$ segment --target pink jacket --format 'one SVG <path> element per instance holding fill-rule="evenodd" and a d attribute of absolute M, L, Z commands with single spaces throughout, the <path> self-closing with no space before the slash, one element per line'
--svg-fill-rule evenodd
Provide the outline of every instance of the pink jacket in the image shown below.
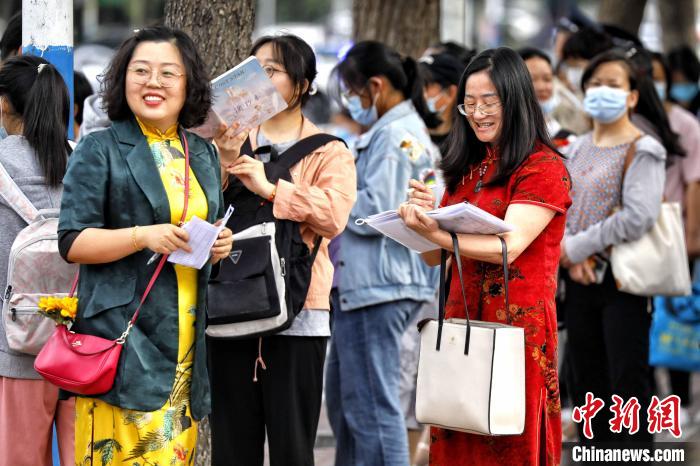
<path fill-rule="evenodd" d="M 292 183 L 282 180 L 278 181 L 273 211 L 276 218 L 287 219 L 302 223 L 301 232 L 304 241 L 311 248 L 317 235 L 321 235 L 323 239 L 312 268 L 312 277 L 304 309 L 317 310 L 330 310 L 329 298 L 334 270 L 328 254 L 328 242 L 344 230 L 352 207 L 356 199 L 356 176 L 354 159 L 350 151 L 341 142 L 335 141 L 323 146 L 291 168 Z M 311 122 L 305 118 L 300 137 L 303 138 L 322 132 Z M 256 147 L 257 129 L 250 131 L 250 140 L 254 150 Z"/>

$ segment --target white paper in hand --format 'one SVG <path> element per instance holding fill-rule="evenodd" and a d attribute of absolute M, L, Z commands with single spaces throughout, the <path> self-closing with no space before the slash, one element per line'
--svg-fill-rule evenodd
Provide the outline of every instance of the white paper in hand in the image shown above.
<path fill-rule="evenodd" d="M 188 244 L 193 251 L 189 254 L 183 250 L 179 249 L 172 253 L 168 258 L 168 262 L 182 265 L 198 269 L 201 269 L 209 259 L 211 250 L 219 234 L 225 227 L 234 209 L 232 206 L 229 206 L 225 216 L 218 227 L 205 221 L 194 215 L 183 227 L 189 234 L 189 240 Z"/>
<path fill-rule="evenodd" d="M 426 214 L 438 221 L 441 229 L 457 233 L 480 234 L 498 234 L 513 231 L 513 226 L 508 224 L 499 218 L 471 204 L 464 202 L 426 212 Z M 359 219 L 355 222 L 359 225 L 365 224 L 371 227 L 408 248 L 421 253 L 440 248 L 406 226 L 395 209 L 372 215 L 365 219 Z"/>

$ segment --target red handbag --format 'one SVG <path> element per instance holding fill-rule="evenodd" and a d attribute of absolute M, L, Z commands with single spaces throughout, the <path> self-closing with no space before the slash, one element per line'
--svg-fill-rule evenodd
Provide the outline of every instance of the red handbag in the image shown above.
<path fill-rule="evenodd" d="M 97 395 L 107 392 L 113 387 L 121 351 L 145 301 L 162 269 L 168 256 L 163 254 L 154 272 L 136 310 L 122 335 L 114 340 L 69 331 L 65 325 L 58 325 L 35 359 L 34 368 L 43 378 L 62 389 L 81 395 Z M 182 137 L 185 153 L 184 206 L 180 224 L 184 223 L 188 207 L 189 179 L 190 166 L 187 140 L 183 132 Z M 74 294 L 78 280 L 77 275 L 69 296 Z"/>

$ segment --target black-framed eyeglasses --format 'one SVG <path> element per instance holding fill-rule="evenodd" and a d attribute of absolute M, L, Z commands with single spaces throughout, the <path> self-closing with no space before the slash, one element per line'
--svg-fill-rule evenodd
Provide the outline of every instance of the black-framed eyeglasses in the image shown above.
<path fill-rule="evenodd" d="M 276 72 L 283 73 L 287 73 L 285 70 L 277 69 L 270 65 L 266 65 L 262 67 L 263 70 L 266 74 L 268 78 L 272 78 Z"/>

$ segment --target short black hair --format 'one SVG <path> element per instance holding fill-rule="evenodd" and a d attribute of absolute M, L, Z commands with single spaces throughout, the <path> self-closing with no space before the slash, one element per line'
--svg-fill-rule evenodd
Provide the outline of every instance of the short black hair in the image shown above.
<path fill-rule="evenodd" d="M 14 113 L 20 116 L 23 124 L 22 134 L 36 154 L 37 160 L 47 184 L 52 187 L 59 187 L 66 170 L 68 154 L 72 152 L 67 140 L 67 131 L 70 113 L 69 93 L 64 81 L 57 69 L 43 58 L 27 55 L 10 57 L 0 68 L 0 96 L 8 101 Z"/>
<path fill-rule="evenodd" d="M 0 41 L 0 61 L 3 61 L 16 54 L 18 49 L 22 46 L 22 21 L 21 10 L 11 17 L 9 21 Z"/>
<path fill-rule="evenodd" d="M 457 96 L 460 101 L 464 99 L 467 81 L 473 74 L 486 71 L 498 93 L 502 107 L 501 135 L 498 144 L 500 155 L 496 176 L 488 184 L 500 184 L 506 181 L 510 176 L 539 145 L 549 147 L 553 152 L 557 153 L 547 132 L 544 116 L 536 97 L 531 77 L 524 62 L 517 52 L 507 47 L 484 50 L 472 60 L 462 76 L 459 84 Z M 470 167 L 481 162 L 486 154 L 486 144 L 479 140 L 465 117 L 455 119 L 447 141 L 447 150 L 440 164 L 449 192 L 453 194 L 459 182 Z"/>
<path fill-rule="evenodd" d="M 75 116 L 75 121 L 80 125 L 82 124 L 84 103 L 85 99 L 95 93 L 90 83 L 84 74 L 79 71 L 74 71 L 74 104 L 77 105 L 78 109 Z"/>
<path fill-rule="evenodd" d="M 694 50 L 689 45 L 681 45 L 670 50 L 668 54 L 668 63 L 671 71 L 680 71 L 686 78 L 690 82 L 697 82 L 700 78 L 700 62 Z"/>
<path fill-rule="evenodd" d="M 603 31 L 592 28 L 583 28 L 569 37 L 564 44 L 562 52 L 562 61 L 572 58 L 580 58 L 590 60 L 597 55 L 613 47 L 613 42 L 611 37 Z"/>
<path fill-rule="evenodd" d="M 165 26 L 155 26 L 138 30 L 130 37 L 123 42 L 112 59 L 104 77 L 102 93 L 104 105 L 110 120 L 115 121 L 127 120 L 133 117 L 133 113 L 127 104 L 125 89 L 127 69 L 136 48 L 141 42 L 170 42 L 177 47 L 181 55 L 185 69 L 186 81 L 186 98 L 178 119 L 180 124 L 186 128 L 196 127 L 204 123 L 211 106 L 211 93 L 210 78 L 205 64 L 191 38 L 183 31 Z"/>
<path fill-rule="evenodd" d="M 526 61 L 532 58 L 538 58 L 542 59 L 548 63 L 551 68 L 552 64 L 550 57 L 546 53 L 539 49 L 532 47 L 523 47 L 518 50 L 518 53 L 524 61 Z"/>
<path fill-rule="evenodd" d="M 441 53 L 449 54 L 462 63 L 464 69 L 476 55 L 476 50 L 468 48 L 454 41 L 446 41 L 444 42 L 439 42 L 432 45 L 430 47 Z"/>
<path fill-rule="evenodd" d="M 431 84 L 436 83 L 443 88 L 447 88 L 452 85 L 457 86 L 465 66 L 453 56 L 447 53 L 443 52 L 424 56 L 418 59 L 418 65 L 422 68 L 425 81 L 425 84 Z"/>
<path fill-rule="evenodd" d="M 268 43 L 272 45 L 274 58 L 283 66 L 293 85 L 295 90 L 292 98 L 292 102 L 288 103 L 290 108 L 305 104 L 309 98 L 313 83 L 317 74 L 315 54 L 310 46 L 298 36 L 290 34 L 271 36 L 265 36 L 258 38 L 251 48 L 250 55 L 255 55 L 258 50 Z M 304 89 L 305 81 L 309 83 Z"/>

